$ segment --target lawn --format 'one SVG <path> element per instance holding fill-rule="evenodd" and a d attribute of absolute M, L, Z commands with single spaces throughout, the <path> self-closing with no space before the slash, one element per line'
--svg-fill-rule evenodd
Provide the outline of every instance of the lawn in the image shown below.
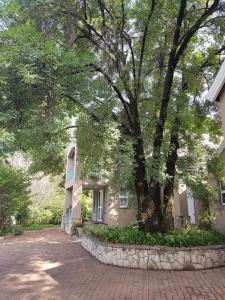
<path fill-rule="evenodd" d="M 24 231 L 40 230 L 42 230 L 48 228 L 56 228 L 61 226 L 57 224 L 58 225 L 54 224 L 31 224 L 29 225 L 24 225 L 23 227 Z"/>

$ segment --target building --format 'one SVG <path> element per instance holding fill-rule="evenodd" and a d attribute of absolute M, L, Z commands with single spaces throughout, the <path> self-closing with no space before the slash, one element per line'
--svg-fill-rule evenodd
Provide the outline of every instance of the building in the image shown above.
<path fill-rule="evenodd" d="M 71 140 L 67 147 L 65 191 L 64 202 L 64 210 L 61 227 L 63 231 L 68 234 L 72 234 L 72 228 L 74 223 L 81 223 L 81 201 L 82 193 L 87 190 L 92 191 L 92 223 L 101 223 L 111 225 L 128 226 L 132 224 L 136 221 L 136 216 L 137 212 L 136 205 L 135 196 L 126 190 L 114 187 L 113 188 L 107 179 L 103 178 L 95 180 L 90 178 L 81 179 L 80 174 L 82 164 L 79 162 L 77 152 L 77 145 L 74 131 L 71 132 Z M 187 223 L 196 224 L 198 215 L 202 212 L 202 206 L 201 201 L 195 200 L 190 189 L 184 185 L 181 184 L 178 191 L 174 194 L 174 224 L 176 229 Z"/>
<path fill-rule="evenodd" d="M 71 130 L 71 140 L 67 147 L 66 172 L 64 207 L 64 212 L 61 226 L 62 230 L 68 234 L 72 234 L 72 224 L 81 222 L 81 200 L 82 192 L 87 190 L 92 191 L 93 198 L 92 213 L 92 221 L 96 223 L 101 223 L 105 224 L 127 226 L 136 221 L 136 213 L 134 196 L 125 190 L 112 188 L 108 180 L 104 178 L 94 180 L 90 178 L 80 179 L 80 171 L 81 165 L 78 159 L 77 152 L 76 134 L 75 130 Z M 72 120 L 72 125 L 75 126 L 75 120 Z"/>
<path fill-rule="evenodd" d="M 136 202 L 133 199 L 133 195 L 124 190 L 120 190 L 112 189 L 107 179 L 104 178 L 95 180 L 88 178 L 84 180 L 80 180 L 80 164 L 77 158 L 77 146 L 75 141 L 72 141 L 67 148 L 66 178 L 65 187 L 64 214 L 62 220 L 62 230 L 68 234 L 71 234 L 73 224 L 81 222 L 81 200 L 82 192 L 87 190 L 92 191 L 93 198 L 92 213 L 92 221 L 95 223 L 101 223 L 105 224 L 127 226 L 134 222 L 136 218 L 136 210 L 132 204 Z"/>
<path fill-rule="evenodd" d="M 92 222 L 97 223 L 101 223 L 111 225 L 128 226 L 135 222 L 137 213 L 135 197 L 134 195 L 126 190 L 112 186 L 107 179 L 103 178 L 95 180 L 88 178 L 81 180 L 80 176 L 80 172 L 82 165 L 78 159 L 77 151 L 76 134 L 73 129 L 71 132 L 71 140 L 67 147 L 66 172 L 64 207 L 64 213 L 62 219 L 62 230 L 68 234 L 72 234 L 72 227 L 74 223 L 81 223 L 81 202 L 82 192 L 87 190 L 92 191 L 93 200 L 92 207 Z M 196 216 L 201 212 L 201 203 L 193 198 L 192 192 L 185 186 L 181 185 L 178 192 L 175 193 L 174 198 L 174 203 L 175 227 L 179 227 L 187 222 L 196 223 Z"/>
<path fill-rule="evenodd" d="M 214 101 L 217 103 L 218 107 L 221 117 L 223 134 L 225 140 L 225 61 L 224 61 L 212 85 L 211 86 L 207 95 L 207 99 L 213 102 Z M 209 181 L 211 185 L 218 188 L 219 192 L 218 199 L 213 203 L 211 208 L 215 210 L 217 215 L 216 219 L 216 223 L 215 225 L 217 229 L 225 231 L 225 183 L 221 182 L 218 182 L 210 173 L 209 177 Z M 219 148 L 219 153 L 225 160 L 225 144 L 224 139 Z"/>
<path fill-rule="evenodd" d="M 175 194 L 175 226 L 178 227 L 180 226 L 182 221 L 190 217 L 190 223 L 195 224 L 199 216 L 203 211 L 203 206 L 201 201 L 194 199 L 191 191 L 188 187 L 180 185 L 179 190 Z M 210 185 L 218 190 L 218 197 L 210 202 L 210 212 L 215 213 L 216 218 L 215 223 L 215 228 L 218 230 L 225 231 L 225 183 L 217 181 L 213 174 L 208 174 L 208 181 Z M 206 97 L 208 100 L 217 102 L 218 107 L 221 117 L 224 140 L 225 138 L 225 61 L 224 61 Z M 225 160 L 225 141 L 223 140 L 218 150 L 218 154 L 221 155 Z M 208 146 L 209 142 L 206 137 L 206 143 Z"/>

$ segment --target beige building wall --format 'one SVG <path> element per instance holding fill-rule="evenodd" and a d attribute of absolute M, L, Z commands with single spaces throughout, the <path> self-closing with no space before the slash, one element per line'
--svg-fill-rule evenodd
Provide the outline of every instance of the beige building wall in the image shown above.
<path fill-rule="evenodd" d="M 214 206 L 213 204 L 213 209 L 216 210 L 217 215 L 216 224 L 216 228 L 220 230 L 225 231 L 225 207 L 224 203 L 223 205 L 221 200 L 220 189 L 218 192 L 218 201 L 215 201 Z M 219 99 L 219 108 L 221 116 L 223 133 L 224 138 L 225 140 L 225 87 L 224 85 L 218 97 Z M 222 150 L 221 156 L 225 159 L 225 149 Z M 214 185 L 214 186 L 218 187 L 218 182 L 214 179 L 213 183 Z"/>
<path fill-rule="evenodd" d="M 222 126 L 224 138 L 225 140 L 225 86 L 224 86 L 219 95 L 219 108 L 221 116 L 222 122 Z"/>
<path fill-rule="evenodd" d="M 136 210 L 134 206 L 135 206 L 134 196 L 130 193 L 128 193 L 128 207 L 126 208 L 120 208 L 120 204 L 119 193 L 109 189 L 108 195 L 107 216 L 107 224 L 111 225 L 128 226 L 132 224 L 136 221 L 136 214 L 137 214 Z"/>
<path fill-rule="evenodd" d="M 220 189 L 218 185 L 218 183 L 214 176 L 211 173 L 209 176 L 209 184 L 213 187 L 217 188 L 218 190 L 218 198 L 211 202 L 210 208 L 211 212 L 215 212 L 216 214 L 216 221 L 215 225 L 216 229 L 223 231 L 225 231 L 225 205 L 223 205 L 221 200 Z"/>
<path fill-rule="evenodd" d="M 80 168 L 79 164 L 76 159 L 77 155 L 76 150 L 76 146 L 75 142 L 72 142 L 68 145 L 67 150 L 66 173 L 65 189 L 64 204 L 64 212 L 62 218 L 62 222 L 61 226 L 62 230 L 68 234 L 72 234 L 72 227 L 74 223 L 81 222 L 81 206 L 82 186 L 82 182 L 80 179 Z"/>
<path fill-rule="evenodd" d="M 103 223 L 106 224 L 111 225 L 128 226 L 135 222 L 136 220 L 136 209 L 132 206 L 134 206 L 134 200 L 132 194 L 128 193 L 128 207 L 126 208 L 120 208 L 120 206 L 119 193 L 115 191 L 107 185 L 107 186 L 104 187 L 105 191 L 105 201 L 104 208 Z M 92 221 L 97 223 L 97 207 L 95 203 L 94 205 L 94 198 L 93 200 Z M 95 197 L 94 194 L 96 193 L 93 193 L 93 197 Z"/>

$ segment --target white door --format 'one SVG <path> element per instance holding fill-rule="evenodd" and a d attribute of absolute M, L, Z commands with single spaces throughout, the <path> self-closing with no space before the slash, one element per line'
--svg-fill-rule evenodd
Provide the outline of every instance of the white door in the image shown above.
<path fill-rule="evenodd" d="M 103 216 L 104 200 L 104 190 L 100 190 L 98 193 L 97 204 L 97 221 L 99 222 L 103 222 Z"/>

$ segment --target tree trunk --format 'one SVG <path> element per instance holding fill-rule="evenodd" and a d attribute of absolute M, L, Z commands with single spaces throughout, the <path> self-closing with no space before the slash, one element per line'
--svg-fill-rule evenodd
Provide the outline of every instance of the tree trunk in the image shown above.
<path fill-rule="evenodd" d="M 160 188 L 159 184 L 149 187 L 146 177 L 145 160 L 141 159 L 144 157 L 142 152 L 143 148 L 141 139 L 139 142 L 134 144 L 135 156 L 135 187 L 138 205 L 138 210 L 137 219 L 139 226 L 140 230 L 147 232 L 157 232 L 162 230 L 162 218 L 160 196 Z"/>
<path fill-rule="evenodd" d="M 6 220 L 5 219 L 0 217 L 0 230 L 1 232 L 5 224 Z"/>
<path fill-rule="evenodd" d="M 143 202 L 141 206 L 138 213 L 138 219 L 139 227 L 142 231 L 147 232 L 162 232 L 162 214 L 160 194 L 160 188 L 159 184 L 155 184 L 154 186 L 148 188 L 148 194 L 146 198 L 147 201 Z"/>
<path fill-rule="evenodd" d="M 132 123 L 132 130 L 133 144 L 135 164 L 134 165 L 134 172 L 133 170 L 135 180 L 134 181 L 136 194 L 137 198 L 138 208 L 137 219 L 139 226 L 140 230 L 145 232 L 156 231 L 161 231 L 161 221 L 160 194 L 160 190 L 159 185 L 155 185 L 150 188 L 148 181 L 146 177 L 146 163 L 144 149 L 143 140 L 141 134 L 141 128 L 139 119 L 138 114 L 138 109 L 135 100 L 131 106 L 132 112 L 135 117 Z M 155 202 L 154 199 L 158 199 Z"/>
<path fill-rule="evenodd" d="M 174 227 L 174 183 L 176 168 L 176 163 L 178 158 L 178 154 L 177 152 L 179 148 L 179 139 L 180 121 L 178 115 L 179 113 L 178 108 L 177 113 L 176 118 L 175 118 L 173 127 L 171 131 L 170 146 L 170 150 L 169 154 L 167 158 L 166 167 L 166 174 L 168 178 L 167 179 L 166 184 L 164 189 L 163 206 L 163 232 L 167 232 L 173 229 Z"/>

